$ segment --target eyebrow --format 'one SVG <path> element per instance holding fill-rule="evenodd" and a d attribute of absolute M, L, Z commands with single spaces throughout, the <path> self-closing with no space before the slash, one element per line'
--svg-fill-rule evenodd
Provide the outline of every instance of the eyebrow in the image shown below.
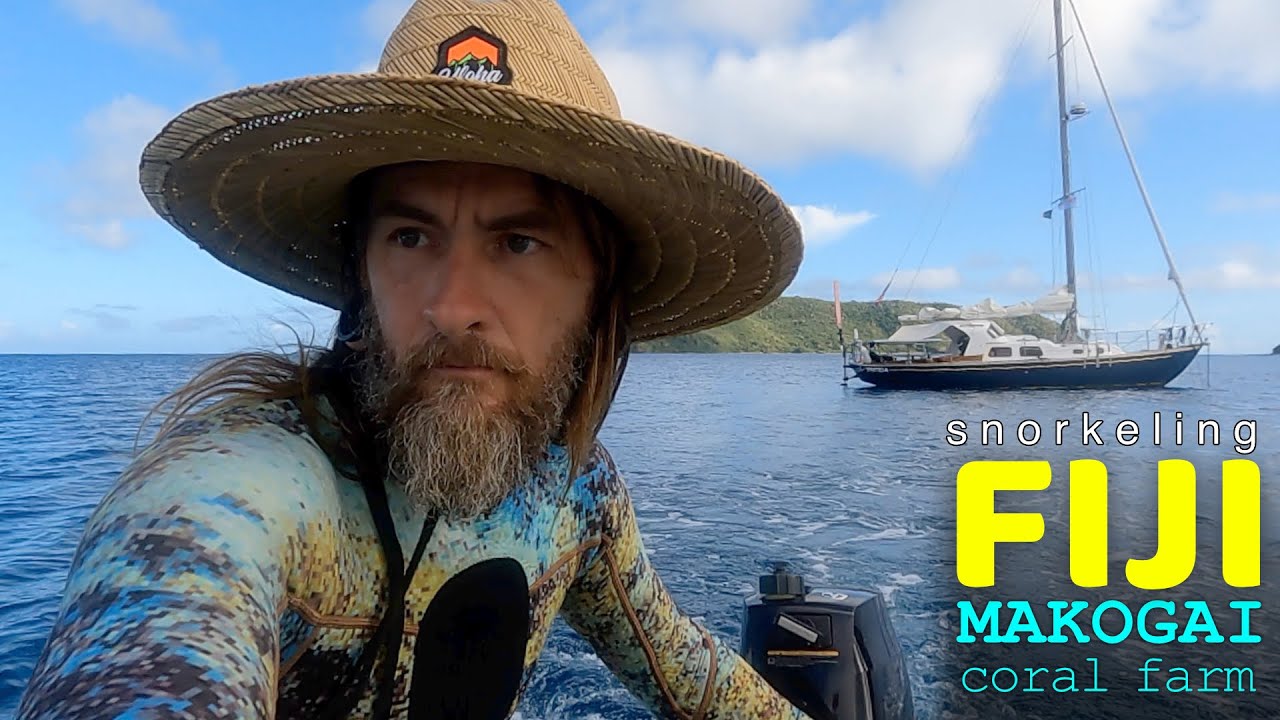
<path fill-rule="evenodd" d="M 491 219 L 485 225 L 487 230 L 495 232 L 509 231 L 517 229 L 540 230 L 553 230 L 559 227 L 558 219 L 553 212 L 541 207 L 535 207 L 519 211 Z"/>
<path fill-rule="evenodd" d="M 378 202 L 372 209 L 371 218 L 395 217 L 412 220 L 436 228 L 444 228 L 445 224 L 439 216 L 429 211 L 406 202 L 394 199 L 389 199 Z"/>
<path fill-rule="evenodd" d="M 533 207 L 490 219 L 483 224 L 485 229 L 491 232 L 500 232 L 518 229 L 537 230 L 553 230 L 559 227 L 558 219 L 554 213 L 544 207 Z M 388 199 L 378 203 L 373 209 L 372 217 L 394 217 L 408 219 L 435 228 L 443 228 L 447 225 L 437 214 L 412 204 L 397 199 Z"/>

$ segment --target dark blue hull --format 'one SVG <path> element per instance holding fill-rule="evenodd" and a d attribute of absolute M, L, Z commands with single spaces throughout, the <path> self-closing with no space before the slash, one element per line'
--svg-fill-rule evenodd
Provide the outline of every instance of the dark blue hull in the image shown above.
<path fill-rule="evenodd" d="M 1000 363 L 965 362 L 941 363 L 886 363 L 848 364 L 858 379 L 881 388 L 893 389 L 949 390 L 954 389 L 1107 388 L 1163 387 L 1186 369 L 1202 346 L 1191 345 L 1167 350 L 1133 353 L 1109 359 L 1082 361 L 1055 361 L 1041 360 Z"/>

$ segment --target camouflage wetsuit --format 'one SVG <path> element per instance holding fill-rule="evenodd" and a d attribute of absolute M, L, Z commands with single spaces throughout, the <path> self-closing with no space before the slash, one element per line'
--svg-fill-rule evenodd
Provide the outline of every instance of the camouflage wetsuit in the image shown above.
<path fill-rule="evenodd" d="M 234 410 L 189 423 L 135 460 L 92 516 L 74 560 L 60 613 L 19 710 L 21 720 L 99 717 L 271 718 L 312 717 L 357 683 L 356 659 L 382 614 L 385 570 L 368 503 L 359 486 L 319 448 L 292 402 L 278 402 Z M 521 563 L 530 588 L 530 631 L 520 688 L 525 688 L 557 613 L 590 642 L 604 662 L 659 716 L 678 718 L 801 718 L 748 665 L 676 608 L 647 559 L 624 482 L 604 449 L 598 445 L 582 473 L 571 480 L 565 450 L 552 446 L 531 477 L 490 514 L 463 523 L 439 522 L 407 592 L 392 715 L 405 717 L 417 621 L 446 579 L 486 558 L 509 557 Z M 397 485 L 384 483 L 402 547 L 413 547 L 423 523 Z M 367 683 L 353 715 L 368 716 L 375 684 Z"/>

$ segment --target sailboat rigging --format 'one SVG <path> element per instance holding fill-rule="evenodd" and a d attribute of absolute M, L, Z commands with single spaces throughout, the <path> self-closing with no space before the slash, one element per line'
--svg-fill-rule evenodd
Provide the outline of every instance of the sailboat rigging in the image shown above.
<path fill-rule="evenodd" d="M 1072 189 L 1068 123 L 1086 112 L 1081 105 L 1068 108 L 1065 71 L 1062 0 L 1053 1 L 1060 165 L 1062 194 L 1056 205 L 1062 209 L 1067 284 L 1033 302 L 1004 307 L 989 300 L 963 308 L 923 308 L 916 314 L 900 316 L 901 327 L 886 339 L 865 341 L 856 338 L 851 349 L 845 343 L 841 326 L 839 336 L 845 370 L 852 370 L 858 379 L 880 387 L 903 389 L 976 389 L 1046 387 L 1137 387 L 1164 386 L 1183 372 L 1206 343 L 1203 326 L 1196 322 L 1169 248 L 1073 2 L 1072 12 L 1169 268 L 1169 279 L 1175 284 L 1191 325 L 1169 327 L 1159 332 L 1155 343 L 1138 350 L 1126 349 L 1080 327 L 1075 260 L 1074 212 L 1078 190 Z M 995 322 L 1001 318 L 1060 313 L 1064 316 L 1056 340 L 1007 333 Z M 934 350 L 939 343 L 946 343 L 945 349 Z"/>

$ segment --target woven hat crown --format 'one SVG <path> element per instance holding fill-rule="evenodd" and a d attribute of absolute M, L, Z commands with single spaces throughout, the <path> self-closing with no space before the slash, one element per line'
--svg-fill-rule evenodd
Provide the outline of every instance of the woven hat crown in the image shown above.
<path fill-rule="evenodd" d="M 541 100 L 571 105 L 615 118 L 621 117 L 616 97 L 605 76 L 569 18 L 554 0 L 416 0 L 388 39 L 377 71 L 382 74 L 419 77 L 438 75 L 495 82 Z"/>

